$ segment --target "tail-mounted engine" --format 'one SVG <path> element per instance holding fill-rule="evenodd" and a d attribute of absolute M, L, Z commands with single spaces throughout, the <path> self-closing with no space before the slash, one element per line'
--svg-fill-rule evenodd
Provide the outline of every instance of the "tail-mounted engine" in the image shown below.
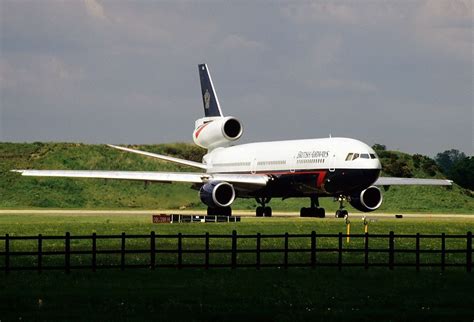
<path fill-rule="evenodd" d="M 381 191 L 377 186 L 372 186 L 362 191 L 358 194 L 351 196 L 350 200 L 350 204 L 355 208 L 360 211 L 365 212 L 369 212 L 373 211 L 377 209 L 381 206 L 383 200 L 383 196 Z"/>
<path fill-rule="evenodd" d="M 241 122 L 237 119 L 233 117 L 211 117 L 205 118 L 196 121 L 196 128 L 193 134 L 194 143 L 204 148 L 209 149 L 230 145 L 233 142 L 237 140 L 242 136 L 243 130 Z"/>
<path fill-rule="evenodd" d="M 205 184 L 200 188 L 199 194 L 201 201 L 209 207 L 213 208 L 222 207 L 226 207 L 230 206 L 233 202 L 235 198 L 235 191 L 232 185 L 226 182 L 214 181 Z"/>

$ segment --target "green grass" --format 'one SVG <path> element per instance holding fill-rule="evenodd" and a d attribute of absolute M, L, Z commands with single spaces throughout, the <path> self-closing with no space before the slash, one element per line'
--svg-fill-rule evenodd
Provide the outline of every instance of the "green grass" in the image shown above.
<path fill-rule="evenodd" d="M 444 273 L 376 270 L 367 271 L 352 269 L 339 272 L 330 269 L 310 270 L 305 269 L 284 271 L 271 269 L 259 271 L 251 270 L 182 270 L 166 270 L 150 272 L 141 270 L 121 272 L 108 271 L 65 274 L 61 273 L 15 273 L 0 279 L 0 317 L 1 321 L 26 320 L 142 321 L 147 320 L 170 321 L 352 321 L 471 321 L 474 315 L 474 300 L 472 293 L 474 278 L 472 274 L 453 272 Z"/>
<path fill-rule="evenodd" d="M 106 270 L 96 272 L 73 270 L 69 275 L 62 272 L 12 272 L 7 275 L 0 274 L 0 320 L 94 320 L 135 321 L 148 320 L 171 321 L 309 321 L 375 320 L 380 321 L 470 321 L 474 315 L 474 299 L 472 295 L 474 276 L 463 269 L 447 268 L 444 273 L 439 269 L 422 268 L 418 274 L 414 268 L 377 269 L 344 268 L 340 270 L 319 267 L 314 270 L 293 268 L 286 271 L 282 269 L 212 269 L 208 271 L 201 269 L 159 269 L 152 271 L 146 269 Z M 266 233 L 308 233 L 314 230 L 320 233 L 332 233 L 345 232 L 346 227 L 343 220 L 303 218 L 243 218 L 243 222 L 232 224 L 151 224 L 151 215 L 66 215 L 10 214 L 0 216 L 0 234 L 23 235 L 63 235 L 68 230 L 72 235 L 107 234 L 146 234 L 153 230 L 160 234 L 199 234 L 207 232 L 218 234 L 229 234 L 235 229 L 240 234 Z M 474 227 L 473 219 L 381 219 L 369 222 L 369 233 L 387 233 L 392 229 L 395 233 L 450 234 L 464 234 Z M 353 219 L 351 233 L 362 233 L 364 228 L 361 221 Z M 189 248 L 203 247 L 195 240 L 191 240 L 183 246 Z M 408 241 L 411 245 L 396 240 L 397 247 L 412 247 L 415 241 Z M 24 243 L 15 250 L 34 248 L 35 243 Z M 49 244 L 45 241 L 45 248 L 63 247 L 63 242 Z M 110 241 L 99 247 L 118 247 L 119 243 Z M 269 240 L 267 247 L 281 246 L 278 241 Z M 359 247 L 353 239 L 350 244 L 344 243 L 344 247 Z M 133 243 L 126 246 L 141 248 L 147 244 Z M 71 247 L 78 248 L 91 245 L 76 243 Z M 434 243 L 422 246 L 439 248 L 439 243 Z M 326 240 L 321 242 L 334 246 L 335 241 Z M 447 247 L 466 247 L 448 243 Z M 171 242 L 165 247 L 175 247 L 175 241 Z M 290 248 L 302 245 L 290 243 Z M 388 247 L 385 239 L 382 247 Z"/>
<path fill-rule="evenodd" d="M 190 184 L 150 184 L 146 190 L 142 182 L 84 179 L 22 177 L 16 173 L 10 173 L 11 169 L 85 169 L 160 171 L 195 171 L 195 169 L 185 167 L 134 154 L 122 152 L 102 145 L 91 145 L 68 143 L 37 143 L 32 144 L 0 143 L 0 208 L 7 209 L 54 208 L 91 209 L 176 209 L 180 208 L 195 209 L 206 209 L 198 197 L 197 191 L 190 189 Z M 436 187 L 391 187 L 384 195 L 385 201 L 379 211 L 386 212 L 473 213 L 474 201 L 472 193 L 456 185 L 451 189 Z M 169 144 L 134 146 L 134 148 L 191 159 L 198 160 L 205 151 L 189 144 Z M 277 211 L 298 211 L 303 206 L 309 206 L 309 199 L 291 199 L 283 201 L 275 199 L 269 204 Z M 256 207 L 256 201 L 239 199 L 233 205 L 234 209 L 250 210 Z M 406 159 L 416 177 L 430 177 L 419 168 L 415 168 L 409 155 L 397 153 L 400 158 Z M 335 211 L 339 205 L 328 198 L 322 198 L 322 205 L 329 212 Z M 434 177 L 442 177 L 439 172 Z M 355 211 L 349 206 L 349 211 Z"/>

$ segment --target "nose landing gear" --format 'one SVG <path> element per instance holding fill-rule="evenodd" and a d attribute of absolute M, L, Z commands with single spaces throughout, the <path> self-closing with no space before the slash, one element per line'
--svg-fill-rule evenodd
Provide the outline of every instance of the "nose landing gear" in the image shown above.
<path fill-rule="evenodd" d="M 271 217 L 272 215 L 272 208 L 265 205 L 268 204 L 271 200 L 271 198 L 261 197 L 263 198 L 256 198 L 257 203 L 258 203 L 262 206 L 257 207 L 256 210 L 256 216 L 259 217 Z"/>
<path fill-rule="evenodd" d="M 335 198 L 335 201 L 337 201 L 340 203 L 340 207 L 339 208 L 336 212 L 335 214 L 335 218 L 345 218 L 349 216 L 348 211 L 344 209 L 344 201 L 348 200 L 347 199 L 345 196 L 341 195 L 337 198 Z"/>

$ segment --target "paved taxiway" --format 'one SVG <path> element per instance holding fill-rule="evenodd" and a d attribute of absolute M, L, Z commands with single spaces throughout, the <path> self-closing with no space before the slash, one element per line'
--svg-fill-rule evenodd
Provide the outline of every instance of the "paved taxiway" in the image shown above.
<path fill-rule="evenodd" d="M 44 215 L 62 215 L 66 216 L 97 215 L 135 215 L 172 214 L 205 215 L 207 211 L 199 210 L 80 210 L 54 209 L 50 210 L 24 209 L 20 209 L 18 210 L 0 210 L 0 214 L 21 214 Z M 414 214 L 398 212 L 390 214 L 373 212 L 375 213 L 363 213 L 355 212 L 350 214 L 350 218 L 361 218 L 365 216 L 370 219 L 395 218 L 395 215 L 403 215 L 403 219 L 414 218 L 439 219 L 461 219 L 474 220 L 474 214 L 442 214 L 420 213 Z M 299 218 L 299 213 L 283 212 L 273 212 L 273 217 Z M 235 215 L 246 217 L 255 217 L 255 213 L 252 211 L 233 211 L 234 216 Z M 335 218 L 332 212 L 326 214 L 326 218 Z"/>

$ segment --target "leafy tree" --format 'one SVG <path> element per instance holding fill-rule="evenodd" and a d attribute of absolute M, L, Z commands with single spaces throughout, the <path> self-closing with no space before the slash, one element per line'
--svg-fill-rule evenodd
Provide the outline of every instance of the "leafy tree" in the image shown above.
<path fill-rule="evenodd" d="M 386 151 L 386 145 L 384 145 L 376 143 L 377 144 L 375 144 L 372 146 L 373 150 L 377 151 L 375 152 L 382 151 Z"/>
<path fill-rule="evenodd" d="M 451 167 L 449 172 L 448 177 L 461 186 L 467 189 L 474 190 L 474 157 L 466 157 L 456 161 Z"/>
<path fill-rule="evenodd" d="M 435 161 L 429 157 L 423 156 L 423 158 L 421 162 L 421 166 L 425 173 L 426 173 L 431 176 L 434 176 L 439 169 Z"/>
<path fill-rule="evenodd" d="M 415 168 L 419 168 L 421 163 L 424 158 L 424 156 L 420 154 L 414 154 L 412 157 L 414 166 Z"/>
<path fill-rule="evenodd" d="M 435 158 L 436 162 L 445 174 L 448 174 L 452 166 L 457 162 L 467 157 L 466 156 L 463 152 L 461 152 L 456 149 L 450 149 L 452 150 L 447 150 L 441 153 L 438 153 Z"/>

